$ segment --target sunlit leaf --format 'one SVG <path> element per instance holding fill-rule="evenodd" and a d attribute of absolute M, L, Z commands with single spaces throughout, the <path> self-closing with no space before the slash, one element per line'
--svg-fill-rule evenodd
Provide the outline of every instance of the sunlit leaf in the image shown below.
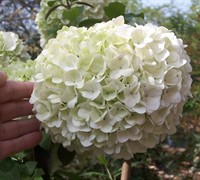
<path fill-rule="evenodd" d="M 101 157 L 98 157 L 98 160 L 99 164 L 106 165 L 108 164 L 108 160 L 103 156 L 99 156 Z"/>
<path fill-rule="evenodd" d="M 53 1 L 49 1 L 47 2 L 48 6 L 52 7 L 55 3 L 57 1 L 55 0 L 51 0 Z"/>
<path fill-rule="evenodd" d="M 77 25 L 79 22 L 81 18 L 82 12 L 83 14 L 84 7 L 82 6 L 80 7 L 75 7 L 68 10 L 69 9 L 64 10 L 63 13 L 63 17 L 65 20 L 69 20 L 71 25 Z"/>

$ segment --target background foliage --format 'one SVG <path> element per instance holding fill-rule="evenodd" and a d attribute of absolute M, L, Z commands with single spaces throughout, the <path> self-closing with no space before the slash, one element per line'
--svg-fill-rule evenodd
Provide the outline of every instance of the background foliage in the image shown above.
<path fill-rule="evenodd" d="M 189 99 L 184 109 L 184 114 L 180 125 L 176 134 L 167 138 L 165 142 L 144 154 L 138 154 L 133 158 L 132 165 L 132 175 L 133 179 L 196 179 L 200 178 L 200 126 L 199 122 L 200 106 L 200 71 L 199 67 L 200 63 L 200 0 L 191 0 L 192 4 L 189 11 L 183 14 L 173 3 L 159 7 L 152 8 L 143 6 L 141 2 L 137 0 L 121 0 L 126 6 L 125 12 L 121 4 L 119 10 L 114 13 L 111 5 L 107 12 L 108 19 L 121 14 L 126 15 L 126 21 L 132 24 L 134 23 L 143 24 L 150 22 L 167 27 L 175 32 L 177 36 L 183 39 L 184 43 L 188 45 L 187 52 L 191 58 L 191 62 L 193 67 L 193 71 L 192 75 L 193 79 L 192 91 L 193 97 Z M 122 161 L 117 161 L 107 158 L 101 158 L 89 160 L 83 156 L 78 156 L 73 153 L 67 151 L 57 144 L 52 145 L 48 136 L 44 134 L 43 139 L 39 146 L 29 151 L 22 152 L 16 155 L 0 161 L 0 177 L 6 180 L 31 179 L 35 180 L 48 179 L 54 179 L 58 180 L 67 179 L 77 180 L 82 179 L 120 179 Z M 36 14 L 40 8 L 40 0 L 0 0 L 0 30 L 8 31 L 12 31 L 18 34 L 27 43 L 27 48 L 33 59 L 41 52 L 40 39 L 36 26 L 35 21 Z M 90 25 L 97 21 L 91 21 L 81 25 Z M 72 22 L 76 21 L 76 17 L 69 16 Z"/>

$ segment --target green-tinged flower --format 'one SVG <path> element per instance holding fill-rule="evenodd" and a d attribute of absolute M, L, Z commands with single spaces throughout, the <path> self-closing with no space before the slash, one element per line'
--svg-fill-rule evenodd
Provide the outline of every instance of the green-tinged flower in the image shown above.
<path fill-rule="evenodd" d="M 96 156 L 101 155 L 110 155 L 117 159 L 130 159 L 135 153 L 144 152 L 149 148 L 153 148 L 168 135 L 176 132 L 176 126 L 182 113 L 183 106 L 190 94 L 190 89 L 192 81 L 190 74 L 192 69 L 182 41 L 175 36 L 170 30 L 150 24 L 133 26 L 124 24 L 124 17 L 119 17 L 111 21 L 99 23 L 89 28 L 63 27 L 58 33 L 57 38 L 50 40 L 42 52 L 35 61 L 35 87 L 30 102 L 34 104 L 34 109 L 36 112 L 36 116 L 41 122 L 46 131 L 51 135 L 53 142 L 61 143 L 70 150 L 74 150 L 78 153 L 88 152 L 88 155 Z"/>
<path fill-rule="evenodd" d="M 21 39 L 19 39 L 18 35 L 12 32 L 6 32 L 0 31 L 0 68 L 3 68 L 10 64 L 12 61 L 23 60 L 21 61 L 28 60 L 30 57 L 26 51 L 25 47 Z"/>
<path fill-rule="evenodd" d="M 74 24 L 70 24 L 70 21 L 65 17 L 64 13 L 69 10 L 62 6 L 61 6 L 57 8 L 49 15 L 47 19 L 45 19 L 46 16 L 51 8 L 60 5 L 61 3 L 66 4 L 66 0 L 53 1 L 51 0 L 42 0 L 40 4 L 41 9 L 37 15 L 36 20 L 37 27 L 40 34 L 41 35 L 40 42 L 41 47 L 45 47 L 44 46 L 51 38 L 55 38 L 58 30 L 62 29 L 63 26 L 69 26 Z M 90 6 L 84 5 L 83 15 L 82 13 L 78 20 L 82 21 L 86 19 L 94 19 L 103 21 L 108 19 L 105 14 L 104 10 L 104 6 L 105 7 L 109 5 L 109 3 L 116 2 L 116 0 L 77 0 L 77 2 L 81 2 L 86 3 L 92 5 Z M 72 8 L 76 7 L 80 7 L 81 5 L 76 4 L 72 6 Z M 125 3 L 124 0 L 117 0 L 118 2 Z M 50 6 L 51 2 L 53 2 L 53 6 Z"/>
<path fill-rule="evenodd" d="M 19 61 L 14 61 L 10 64 L 7 66 L 3 68 L 3 70 L 8 76 L 10 80 L 23 81 L 21 82 L 29 81 L 33 80 L 32 77 L 34 73 L 34 61 L 30 60 L 24 61 L 17 60 Z"/>
<path fill-rule="evenodd" d="M 31 57 L 29 55 L 26 51 L 26 49 L 21 39 L 19 39 L 18 35 L 12 32 L 6 32 L 0 31 L 0 70 L 6 72 L 9 78 L 10 79 L 20 81 L 30 81 L 34 71 L 34 62 L 28 59 Z"/>

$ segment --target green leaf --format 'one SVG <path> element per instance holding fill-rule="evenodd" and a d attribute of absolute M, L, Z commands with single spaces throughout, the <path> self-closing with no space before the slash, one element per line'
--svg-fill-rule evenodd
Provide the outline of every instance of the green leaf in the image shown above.
<path fill-rule="evenodd" d="M 43 178 L 41 177 L 35 177 L 34 180 L 43 180 Z"/>
<path fill-rule="evenodd" d="M 82 26 L 86 27 L 90 27 L 97 23 L 100 23 L 101 21 L 102 20 L 94 19 L 87 19 L 85 20 L 84 20 L 79 23 L 79 27 L 84 27 Z"/>
<path fill-rule="evenodd" d="M 103 156 L 99 156 L 101 157 L 97 157 L 99 164 L 101 164 L 106 166 L 108 164 L 108 160 Z"/>
<path fill-rule="evenodd" d="M 109 6 L 105 7 L 104 8 L 104 9 L 106 16 L 110 18 L 110 19 L 115 18 L 121 15 L 124 16 L 125 12 L 125 5 L 121 3 L 117 2 L 112 2 L 114 3 L 110 3 Z"/>
<path fill-rule="evenodd" d="M 124 17 L 126 21 L 127 22 L 133 21 L 131 20 L 134 18 L 140 18 L 144 19 L 144 13 L 136 14 L 132 13 L 128 13 L 124 15 Z"/>
<path fill-rule="evenodd" d="M 62 169 L 58 171 L 57 171 L 56 175 L 59 175 L 67 177 L 71 180 L 81 180 L 81 179 L 77 174 L 70 172 L 67 171 L 63 169 Z"/>
<path fill-rule="evenodd" d="M 13 162 L 11 158 L 7 158 L 5 159 L 0 161 L 0 171 L 4 171 L 5 172 L 10 171 L 10 169 L 11 169 L 15 166 L 14 161 Z"/>
<path fill-rule="evenodd" d="M 50 173 L 51 175 L 55 174 L 58 169 L 62 166 L 62 164 L 57 155 L 57 151 L 58 151 L 59 144 L 52 144 L 51 150 L 51 154 L 50 169 Z"/>
<path fill-rule="evenodd" d="M 13 179 L 14 180 L 13 174 L 11 173 L 5 173 L 1 171 L 0 170 L 0 175 L 1 179 L 6 180 L 12 180 Z"/>
<path fill-rule="evenodd" d="M 29 161 L 25 163 L 25 164 L 27 175 L 31 176 L 33 174 L 37 164 L 37 162 L 33 161 Z"/>
<path fill-rule="evenodd" d="M 56 0 L 50 0 L 52 1 L 48 1 L 47 3 L 49 7 L 51 7 L 55 4 Z"/>
<path fill-rule="evenodd" d="M 69 20 L 71 25 L 77 25 L 80 21 L 82 17 L 82 15 L 84 8 L 83 6 L 79 7 L 75 7 L 68 10 L 69 9 L 64 10 L 63 13 L 63 18 L 67 20 Z"/>
<path fill-rule="evenodd" d="M 48 151 L 49 151 L 51 147 L 51 140 L 50 135 L 49 135 L 44 132 L 42 132 L 42 139 L 39 145 L 41 145 L 39 146 Z"/>
<path fill-rule="evenodd" d="M 70 163 L 73 159 L 75 155 L 75 152 L 74 151 L 72 152 L 69 151 L 61 145 L 59 145 L 57 153 L 57 155 L 59 159 L 62 163 L 64 166 Z"/>
<path fill-rule="evenodd" d="M 96 176 L 102 177 L 106 177 L 108 176 L 102 173 L 96 172 L 85 172 L 87 173 L 83 173 L 79 176 L 87 176 L 91 177 Z"/>
<path fill-rule="evenodd" d="M 22 178 L 21 174 L 20 169 L 17 164 L 14 164 L 14 162 L 11 163 L 12 160 L 11 159 L 7 159 L 2 163 L 1 161 L 1 166 L 4 164 L 5 166 L 5 168 L 3 168 L 1 167 L 0 173 L 0 178 L 3 180 L 22 180 Z M 8 170 L 7 168 L 9 167 L 10 169 Z M 5 170 L 2 170 L 3 169 Z"/>
<path fill-rule="evenodd" d="M 12 156 L 14 158 L 18 160 L 22 160 L 21 161 L 27 156 L 31 154 L 30 153 L 33 151 L 27 150 L 25 151 L 23 151 L 16 154 Z"/>
<path fill-rule="evenodd" d="M 200 134 L 196 133 L 193 133 L 194 139 L 195 137 L 196 142 L 200 143 Z"/>
<path fill-rule="evenodd" d="M 42 180 L 41 177 L 41 176 L 45 174 L 44 172 L 41 168 L 39 169 L 35 169 L 34 174 L 32 176 L 33 179 L 36 180 Z"/>

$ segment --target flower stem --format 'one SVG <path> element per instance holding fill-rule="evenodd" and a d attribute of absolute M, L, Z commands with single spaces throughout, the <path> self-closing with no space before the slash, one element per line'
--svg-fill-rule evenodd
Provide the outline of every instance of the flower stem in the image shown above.
<path fill-rule="evenodd" d="M 105 166 L 106 170 L 110 179 L 111 180 L 113 180 L 113 178 L 111 174 L 109 169 L 108 168 L 106 164 Z"/>
<path fill-rule="evenodd" d="M 132 160 L 131 159 L 129 160 L 124 161 L 122 167 L 121 180 L 130 180 L 131 178 L 131 164 Z"/>

